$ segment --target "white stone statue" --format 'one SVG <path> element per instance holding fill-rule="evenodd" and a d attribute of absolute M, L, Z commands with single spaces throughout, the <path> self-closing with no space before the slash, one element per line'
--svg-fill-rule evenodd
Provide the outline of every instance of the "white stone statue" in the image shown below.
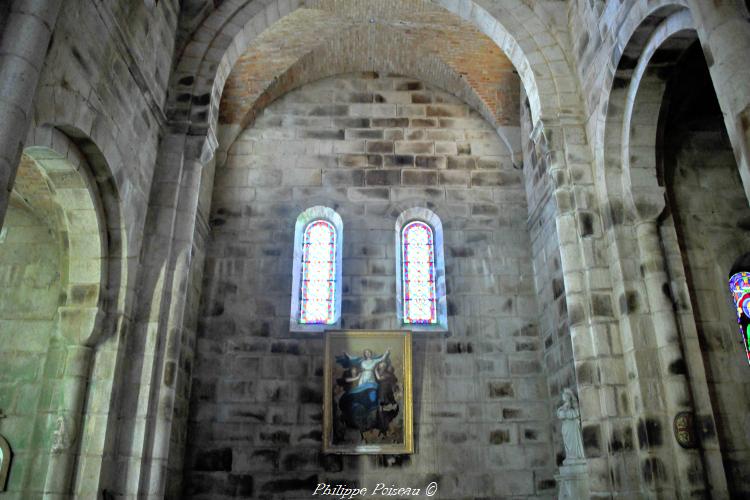
<path fill-rule="evenodd" d="M 63 415 L 59 415 L 56 421 L 56 429 L 53 435 L 52 448 L 52 453 L 59 453 L 63 451 L 68 448 L 69 444 L 69 434 L 66 428 L 66 424 L 65 419 Z"/>
<path fill-rule="evenodd" d="M 561 421 L 561 427 L 563 442 L 565 450 L 565 456 L 564 465 L 579 463 L 585 461 L 580 420 L 580 414 L 577 401 L 575 396 L 571 389 L 565 388 L 562 393 L 563 405 L 557 409 L 557 416 Z"/>

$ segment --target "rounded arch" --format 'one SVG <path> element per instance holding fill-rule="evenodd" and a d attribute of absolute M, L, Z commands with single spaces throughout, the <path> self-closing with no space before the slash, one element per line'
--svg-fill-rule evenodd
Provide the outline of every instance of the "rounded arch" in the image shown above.
<path fill-rule="evenodd" d="M 540 122 L 546 119 L 557 119 L 560 114 L 560 89 L 573 84 L 574 79 L 567 64 L 561 65 L 556 73 L 550 66 L 550 62 L 564 62 L 564 54 L 557 45 L 542 47 L 535 39 L 536 33 L 547 33 L 544 23 L 526 3 L 514 0 L 507 2 L 496 2 L 492 7 L 492 13 L 472 0 L 438 0 L 439 4 L 447 10 L 476 25 L 482 32 L 496 43 L 512 62 L 519 74 L 528 98 L 533 128 L 540 126 Z M 533 64 L 529 60 L 539 61 Z M 509 21 L 504 24 L 501 19 Z"/>
<path fill-rule="evenodd" d="M 190 134 L 205 137 L 201 155 L 205 163 L 211 158 L 218 144 L 216 127 L 218 122 L 220 100 L 225 83 L 235 63 L 248 46 L 267 28 L 296 9 L 304 7 L 333 9 L 338 3 L 319 1 L 290 1 L 275 0 L 265 5 L 255 2 L 238 5 L 232 2 L 224 2 L 201 24 L 186 47 L 176 66 L 168 108 L 168 115 Z M 471 0 L 439 0 L 437 5 L 475 25 L 501 48 L 516 67 L 528 97 L 534 127 L 539 127 L 543 117 L 557 119 L 560 114 L 560 88 L 574 88 L 572 73 L 559 46 L 553 44 L 542 47 L 535 39 L 535 33 L 546 33 L 544 22 L 526 5 L 518 0 L 494 5 L 492 14 Z M 409 8 L 418 8 L 427 2 L 416 0 L 409 4 Z M 553 72 L 549 62 L 558 63 L 560 71 Z M 505 25 L 498 19 L 508 19 Z M 531 64 L 530 57 L 539 62 Z"/>
<path fill-rule="evenodd" d="M 315 332 L 322 332 L 327 329 L 340 328 L 341 322 L 342 272 L 344 226 L 341 217 L 334 209 L 324 206 L 313 206 L 303 211 L 297 218 L 294 231 L 294 244 L 292 274 L 292 285 L 290 323 L 290 332 L 302 333 Z M 306 230 L 313 222 L 322 220 L 332 225 L 335 232 L 334 242 L 335 250 L 335 260 L 334 295 L 333 299 L 334 307 L 334 321 L 329 324 L 307 324 L 301 322 L 302 281 L 304 248 L 303 249 Z"/>
<path fill-rule="evenodd" d="M 105 265 L 108 251 L 102 211 L 99 202 L 98 188 L 88 174 L 84 158 L 75 150 L 69 147 L 69 154 L 66 158 L 48 147 L 33 146 L 25 149 L 14 189 L 24 190 L 27 184 L 43 182 L 47 187 L 47 192 L 43 194 L 36 192 L 36 196 L 45 196 L 54 207 L 57 217 L 52 226 L 57 226 L 62 254 L 62 280 L 64 291 L 58 312 L 60 333 L 70 342 L 77 345 L 85 345 L 98 328 L 98 319 L 103 300 L 102 293 L 107 284 L 107 269 Z M 36 166 L 37 173 L 30 172 Z"/>
<path fill-rule="evenodd" d="M 25 149 L 25 155 L 35 162 L 43 172 L 62 209 L 63 219 L 68 226 L 66 232 L 70 265 L 66 302 L 62 304 L 60 313 L 61 327 L 68 331 L 66 336 L 77 344 L 93 346 L 106 334 L 101 327 L 103 316 L 118 309 L 120 281 L 123 271 L 121 259 L 124 236 L 120 231 L 119 216 L 119 204 L 111 184 L 95 174 L 96 169 L 91 166 L 102 159 L 94 157 L 93 163 L 88 160 L 92 156 L 85 154 L 62 130 L 49 126 L 43 126 L 32 131 L 35 137 L 33 144 Z M 83 337 L 80 327 L 81 316 L 88 317 L 92 327 Z M 78 140 L 89 153 L 94 152 L 101 157 L 93 143 L 82 138 Z"/>
<path fill-rule="evenodd" d="M 394 251 L 396 266 L 396 300 L 397 322 L 402 328 L 418 331 L 428 331 L 443 332 L 448 331 L 447 298 L 443 227 L 441 220 L 436 213 L 429 209 L 421 206 L 412 206 L 400 212 L 395 222 L 395 247 Z M 414 222 L 422 222 L 431 228 L 433 238 L 436 320 L 434 324 L 414 324 L 406 322 L 404 299 L 406 292 L 403 276 L 404 266 L 403 258 L 404 238 L 403 232 L 404 228 Z"/>
<path fill-rule="evenodd" d="M 121 318 L 129 308 L 128 281 L 135 277 L 128 270 L 130 264 L 131 242 L 127 228 L 130 221 L 124 220 L 126 215 L 122 207 L 121 192 L 127 197 L 134 195 L 131 183 L 124 171 L 124 159 L 118 148 L 114 133 L 116 128 L 105 116 L 80 94 L 60 88 L 40 87 L 37 98 L 38 103 L 26 143 L 26 150 L 40 156 L 52 166 L 62 165 L 64 159 L 69 165 L 66 176 L 77 176 L 85 183 L 91 194 L 91 202 L 98 212 L 98 219 L 101 230 L 101 267 L 100 296 L 97 303 L 104 318 L 97 319 L 102 326 L 93 330 L 90 338 L 80 339 L 84 345 L 94 346 L 112 334 Z M 50 105 L 57 102 L 66 103 L 58 106 Z"/>
<path fill-rule="evenodd" d="M 9 245 L 3 255 L 29 270 L 27 284 L 17 293 L 34 307 L 43 304 L 52 314 L 25 317 L 3 314 L 2 323 L 29 324 L 21 331 L 23 342 L 35 347 L 34 355 L 42 371 L 51 361 L 65 367 L 30 380 L 44 393 L 55 394 L 49 401 L 31 399 L 12 410 L 30 421 L 34 434 L 43 438 L 25 447 L 20 461 L 30 460 L 30 453 L 40 456 L 21 469 L 25 475 L 19 482 L 23 488 L 37 488 L 45 477 L 44 491 L 56 494 L 68 492 L 79 445 L 83 440 L 84 407 L 93 351 L 101 337 L 108 298 L 107 290 L 110 283 L 109 248 L 101 189 L 93 175 L 88 158 L 69 136 L 57 128 L 46 125 L 33 129 L 34 142 L 23 151 L 13 186 L 14 203 L 39 221 L 34 228 L 24 227 L 13 214 L 5 229 Z M 40 226 L 45 226 L 47 235 L 44 250 L 34 249 Z M 31 358 L 21 345 L 6 347 L 12 351 L 17 349 L 20 358 Z M 53 278 L 37 272 L 40 261 Z M 54 445 L 52 450 L 39 444 L 48 442 L 52 436 Z M 41 287 L 37 275 L 50 280 Z M 49 249 L 52 241 L 57 249 Z"/>
<path fill-rule="evenodd" d="M 621 148 L 623 137 L 623 124 L 625 109 L 634 70 L 643 56 L 644 49 L 654 35 L 657 27 L 662 26 L 662 30 L 668 29 L 665 20 L 675 13 L 686 12 L 690 15 L 684 1 L 662 0 L 646 6 L 639 4 L 633 7 L 620 25 L 617 34 L 617 45 L 613 49 L 613 62 L 614 70 L 613 77 L 602 84 L 602 118 L 592 133 L 594 144 L 601 144 L 605 147 L 594 147 L 594 159 L 598 179 L 606 192 L 605 196 L 612 206 L 622 203 L 622 195 L 613 195 L 613 191 L 619 191 L 621 187 L 613 188 L 611 172 L 621 171 Z M 652 53 L 644 60 L 649 61 L 656 48 L 652 47 Z M 614 183 L 621 182 L 619 178 Z M 613 196 L 616 200 L 610 200 Z"/>
<path fill-rule="evenodd" d="M 375 72 L 407 76 L 435 86 L 456 96 L 480 114 L 492 125 L 514 162 L 518 163 L 519 150 L 511 145 L 519 142 L 516 136 L 518 127 L 510 127 L 498 122 L 497 115 L 490 105 L 464 75 L 438 56 L 425 51 L 397 30 L 384 26 L 375 31 L 366 27 L 355 27 L 322 42 L 272 78 L 268 86 L 254 99 L 244 99 L 239 102 L 232 102 L 232 113 L 237 123 L 221 125 L 218 139 L 219 165 L 236 138 L 268 105 L 283 95 L 312 82 L 341 74 L 363 72 Z M 341 57 L 341 53 L 356 53 L 362 56 L 354 58 Z"/>
<path fill-rule="evenodd" d="M 103 457 L 110 442 L 100 441 L 88 428 L 92 425 L 114 425 L 116 412 L 112 398 L 116 379 L 121 376 L 120 365 L 117 361 L 121 335 L 128 326 L 133 297 L 134 272 L 128 271 L 136 265 L 141 236 L 133 231 L 141 217 L 140 209 L 146 205 L 136 186 L 137 181 L 127 170 L 116 136 L 118 128 L 98 107 L 96 103 L 71 90 L 50 86 L 42 86 L 37 90 L 36 106 L 26 141 L 27 151 L 50 169 L 57 168 L 61 182 L 78 182 L 78 189 L 86 189 L 88 203 L 97 214 L 98 244 L 85 241 L 82 234 L 78 246 L 86 256 L 79 265 L 92 281 L 80 283 L 66 296 L 68 302 L 59 309 L 58 328 L 69 345 L 60 347 L 69 361 L 74 380 L 69 384 L 64 407 L 47 424 L 54 427 L 43 432 L 60 432 L 62 436 L 58 450 L 50 456 L 46 471 L 34 472 L 47 475 L 46 491 L 68 493 L 81 487 L 81 457 L 86 456 L 87 467 L 105 467 Z M 99 274 L 98 282 L 92 280 L 97 266 Z M 101 364 L 108 364 L 105 371 L 95 368 Z M 75 196 L 71 203 L 80 202 L 82 197 Z M 90 208 L 86 220 L 94 220 Z"/>
<path fill-rule="evenodd" d="M 665 17 L 656 26 L 651 26 L 653 20 L 647 23 L 652 29 L 647 37 L 637 33 L 625 51 L 635 57 L 621 60 L 616 81 L 610 94 L 603 152 L 608 195 L 622 198 L 624 205 L 636 220 L 652 220 L 659 216 L 665 207 L 664 188 L 658 180 L 656 157 L 657 131 L 660 111 L 667 80 L 680 55 L 697 39 L 692 16 L 687 9 L 678 9 Z"/>
<path fill-rule="evenodd" d="M 667 87 L 684 57 L 699 39 L 693 14 L 682 2 L 661 2 L 644 11 L 641 7 L 632 14 L 632 21 L 625 23 L 622 57 L 618 58 L 614 81 L 604 98 L 606 103 L 604 120 L 600 127 L 596 163 L 601 192 L 608 205 L 609 226 L 625 224 L 613 230 L 610 248 L 618 271 L 612 274 L 615 288 L 622 297 L 633 296 L 637 308 L 622 307 L 618 318 L 624 325 L 638 320 L 642 314 L 659 327 L 653 331 L 663 359 L 660 371 L 667 372 L 669 363 L 685 363 L 683 379 L 673 382 L 672 390 L 676 393 L 678 386 L 685 396 L 680 402 L 667 398 L 663 408 L 665 416 L 673 415 L 685 405 L 705 415 L 707 422 L 714 418 L 715 401 L 705 388 L 706 371 L 699 339 L 694 333 L 698 327 L 696 311 L 691 305 L 687 262 L 680 248 L 670 212 L 674 207 L 668 200 L 660 165 L 663 119 L 669 98 Z M 726 490 L 727 482 L 721 463 L 702 459 L 701 464 L 715 491 Z M 623 345 L 634 346 L 640 341 L 631 325 L 622 329 Z M 636 398 L 649 391 L 635 386 L 632 391 Z M 672 443 L 674 456 L 679 461 L 682 451 Z M 637 362 L 632 362 L 635 370 L 640 369 Z M 634 351 L 628 349 L 626 356 L 632 356 Z"/>

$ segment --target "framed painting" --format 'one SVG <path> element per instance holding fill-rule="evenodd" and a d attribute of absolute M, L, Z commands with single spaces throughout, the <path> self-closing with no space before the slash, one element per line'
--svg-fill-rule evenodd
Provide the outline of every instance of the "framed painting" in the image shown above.
<path fill-rule="evenodd" d="M 413 454 L 411 335 L 408 331 L 364 331 L 330 331 L 326 333 L 324 371 L 324 409 L 323 452 L 343 454 Z"/>

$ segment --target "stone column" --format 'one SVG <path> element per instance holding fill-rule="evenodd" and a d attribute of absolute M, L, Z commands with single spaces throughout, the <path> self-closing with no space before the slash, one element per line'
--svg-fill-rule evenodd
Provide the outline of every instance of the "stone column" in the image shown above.
<path fill-rule="evenodd" d="M 674 466 L 674 485 L 680 497 L 689 496 L 696 486 L 690 482 L 690 477 L 705 477 L 704 465 L 697 449 L 684 449 L 678 445 L 672 434 L 672 421 L 678 413 L 684 411 L 695 413 L 693 398 L 687 375 L 683 369 L 675 370 L 674 367 L 684 365 L 685 355 L 669 287 L 670 280 L 662 248 L 657 220 L 653 217 L 636 223 L 636 233 L 647 296 L 647 301 L 654 328 L 654 343 L 650 348 L 651 360 L 657 367 L 662 386 L 662 410 L 665 414 L 663 436 L 655 437 L 657 447 L 649 450 L 654 456 L 668 461 L 670 453 Z M 659 440 L 668 445 L 666 450 L 658 451 Z M 655 447 L 653 443 L 649 443 L 649 448 Z"/>
<path fill-rule="evenodd" d="M 50 39 L 62 0 L 13 0 L 0 44 L 0 226 L 4 219 L 14 179 L 30 123 L 33 107 L 33 101 Z"/>
<path fill-rule="evenodd" d="M 701 0 L 689 0 L 689 5 L 693 14 L 719 102 L 724 115 L 725 125 L 733 147 L 747 197 L 750 199 L 750 88 L 747 84 L 750 79 L 750 26 L 738 1 L 708 2 Z"/>
<path fill-rule="evenodd" d="M 127 397 L 138 403 L 125 409 L 121 420 L 132 427 L 132 442 L 118 444 L 129 463 L 127 471 L 121 474 L 118 489 L 127 496 L 155 498 L 164 498 L 167 490 L 169 457 L 173 454 L 171 438 L 175 431 L 184 437 L 185 415 L 175 417 L 175 404 L 180 395 L 178 391 L 180 376 L 188 376 L 179 368 L 185 334 L 193 335 L 194 323 L 189 310 L 191 288 L 190 275 L 194 265 L 195 234 L 197 230 L 199 197 L 204 164 L 199 160 L 204 140 L 177 133 L 168 135 L 162 139 L 150 197 L 148 224 L 145 229 L 144 246 L 153 250 L 144 257 L 142 264 L 144 270 L 139 280 L 140 300 L 145 303 L 137 317 L 130 351 L 133 356 L 144 360 L 131 375 L 140 382 L 133 389 L 137 392 Z"/>
<path fill-rule="evenodd" d="M 65 371 L 63 379 L 53 381 L 64 388 L 62 405 L 58 410 L 58 416 L 54 433 L 52 439 L 52 447 L 48 465 L 44 491 L 45 498 L 69 498 L 71 485 L 73 477 L 83 424 L 82 416 L 83 412 L 89 373 L 93 352 L 92 348 L 80 345 L 69 345 L 66 349 L 66 360 Z"/>
<path fill-rule="evenodd" d="M 189 303 L 190 285 L 190 273 L 193 265 L 195 236 L 202 169 L 203 165 L 194 154 L 185 158 L 182 167 L 181 183 L 177 195 L 177 209 L 166 209 L 173 218 L 173 239 L 170 258 L 168 264 L 171 281 L 165 280 L 166 293 L 170 297 L 163 301 L 164 308 L 161 314 L 166 320 L 159 334 L 165 341 L 161 364 L 158 368 L 160 375 L 154 382 L 155 396 L 159 410 L 153 417 L 151 429 L 152 437 L 149 460 L 145 466 L 150 468 L 147 476 L 149 480 L 140 493 L 155 498 L 163 498 L 167 489 L 169 456 L 173 453 L 170 448 L 174 425 L 183 426 L 187 425 L 174 412 L 176 403 L 181 352 L 185 332 L 194 329 L 194 325 L 190 324 L 190 315 L 186 308 Z M 190 147 L 188 142 L 186 152 L 197 149 Z M 181 429 L 180 434 L 184 435 L 185 431 Z"/>

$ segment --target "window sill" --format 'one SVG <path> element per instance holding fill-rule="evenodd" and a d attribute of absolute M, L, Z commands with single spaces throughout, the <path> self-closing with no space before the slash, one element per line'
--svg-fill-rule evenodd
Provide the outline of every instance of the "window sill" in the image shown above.
<path fill-rule="evenodd" d="M 405 324 L 400 327 L 400 330 L 405 331 L 410 331 L 414 333 L 413 339 L 426 338 L 450 337 L 451 335 L 450 330 L 446 327 L 442 325 L 411 325 Z"/>
<path fill-rule="evenodd" d="M 290 336 L 298 337 L 303 335 L 316 334 L 322 334 L 327 330 L 336 330 L 341 328 L 340 321 L 332 324 L 303 324 L 292 320 L 290 321 L 289 332 Z"/>

